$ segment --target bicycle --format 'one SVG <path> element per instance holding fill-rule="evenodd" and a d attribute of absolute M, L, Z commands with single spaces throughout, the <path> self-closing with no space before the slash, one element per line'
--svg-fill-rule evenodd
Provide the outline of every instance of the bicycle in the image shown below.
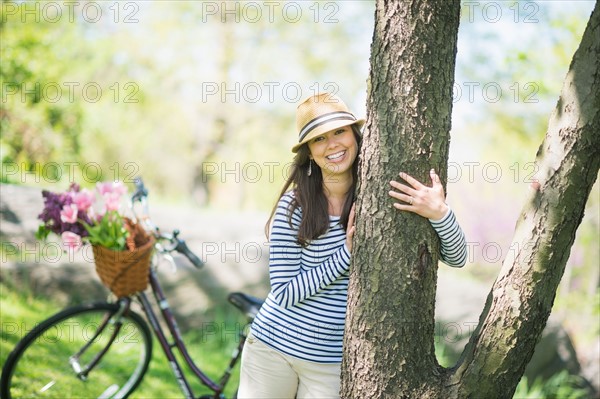
<path fill-rule="evenodd" d="M 246 336 L 243 328 L 239 335 L 239 341 L 222 376 L 217 380 L 210 379 L 196 364 L 189 353 L 157 275 L 158 258 L 154 255 L 149 273 L 149 286 L 161 316 L 160 320 L 146 292 L 139 292 L 116 300 L 68 307 L 40 323 L 20 340 L 9 355 L 3 368 L 0 380 L 0 396 L 6 399 L 26 397 L 71 397 L 126 398 L 138 387 L 148 369 L 152 354 L 152 337 L 156 337 L 171 367 L 173 374 L 186 398 L 195 398 L 190 385 L 190 376 L 186 375 L 175 354 L 175 348 L 198 382 L 209 388 L 212 394 L 200 396 L 199 399 L 225 399 L 223 392 L 241 355 Z M 203 261 L 189 249 L 184 241 L 178 237 L 179 230 L 164 234 L 151 220 L 148 214 L 148 192 L 140 178 L 135 180 L 136 189 L 131 199 L 131 208 L 137 220 L 144 224 L 155 238 L 154 254 L 161 254 L 175 266 L 174 258 L 169 254 L 176 252 L 183 254 L 197 269 L 203 266 Z M 228 296 L 229 301 L 247 316 L 248 322 L 252 321 L 264 300 L 235 291 Z M 131 308 L 133 302 L 139 304 L 145 315 L 146 319 Z M 136 206 L 144 212 L 139 216 Z M 167 326 L 168 337 L 161 321 Z"/>

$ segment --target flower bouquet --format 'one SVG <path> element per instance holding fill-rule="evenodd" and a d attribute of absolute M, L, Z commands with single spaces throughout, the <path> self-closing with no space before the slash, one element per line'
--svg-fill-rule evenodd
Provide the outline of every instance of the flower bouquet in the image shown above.
<path fill-rule="evenodd" d="M 126 296 L 145 289 L 148 283 L 148 274 L 154 241 L 153 237 L 131 219 L 121 214 L 120 210 L 122 198 L 127 191 L 126 187 L 120 182 L 97 183 L 96 190 L 80 189 L 79 185 L 73 183 L 66 192 L 55 193 L 44 190 L 42 194 L 44 201 L 44 209 L 38 217 L 42 222 L 36 234 L 37 239 L 46 239 L 51 232 L 61 237 L 64 248 L 71 253 L 77 250 L 86 242 L 92 246 L 97 273 L 104 284 L 118 297 Z"/>

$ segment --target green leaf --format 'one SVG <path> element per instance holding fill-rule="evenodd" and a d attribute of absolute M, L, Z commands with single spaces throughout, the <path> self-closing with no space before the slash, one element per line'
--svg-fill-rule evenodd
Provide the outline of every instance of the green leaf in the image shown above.
<path fill-rule="evenodd" d="M 40 225 L 38 228 L 38 229 L 35 234 L 36 239 L 41 240 L 46 240 L 50 232 L 49 228 L 48 230 L 45 225 Z"/>

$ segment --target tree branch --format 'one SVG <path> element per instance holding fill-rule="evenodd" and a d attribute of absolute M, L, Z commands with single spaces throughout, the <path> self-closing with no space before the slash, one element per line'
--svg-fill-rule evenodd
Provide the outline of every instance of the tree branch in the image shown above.
<path fill-rule="evenodd" d="M 597 2 L 579 47 L 574 56 L 556 107 L 550 120 L 546 136 L 536 155 L 536 164 L 539 168 L 535 181 L 531 182 L 530 193 L 517 224 L 511 248 L 519 248 L 507 256 L 499 275 L 491 290 L 480 322 L 448 383 L 455 391 L 456 397 L 511 397 L 540 337 L 551 311 L 556 292 L 567 262 L 577 229 L 581 221 L 590 191 L 597 177 L 600 164 L 600 62 L 600 13 Z"/>

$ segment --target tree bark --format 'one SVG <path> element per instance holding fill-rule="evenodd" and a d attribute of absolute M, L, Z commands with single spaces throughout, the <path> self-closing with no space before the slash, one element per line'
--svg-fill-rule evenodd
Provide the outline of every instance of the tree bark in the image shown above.
<path fill-rule="evenodd" d="M 342 398 L 350 398 L 417 397 L 425 397 L 438 391 L 442 381 L 434 351 L 434 310 L 439 246 L 436 235 L 427 220 L 413 214 L 396 212 L 388 195 L 390 180 L 397 179 L 401 170 L 425 182 L 429 182 L 429 170 L 435 167 L 444 183 L 446 178 L 456 45 L 461 2 L 378 0 L 376 10 L 376 21 L 372 49 L 367 124 L 361 155 L 356 242 L 349 288 L 348 309 L 342 379 Z"/>
<path fill-rule="evenodd" d="M 559 283 L 564 273 L 566 263 L 592 187 L 597 178 L 600 164 L 600 13 L 597 2 L 579 47 L 573 58 L 556 107 L 550 119 L 546 136 L 536 155 L 538 171 L 516 227 L 510 251 L 492 288 L 481 316 L 479 325 L 473 334 L 449 383 L 455 397 L 488 397 L 511 398 L 539 339 L 550 314 Z"/>
<path fill-rule="evenodd" d="M 453 81 L 460 2 L 390 1 L 378 0 L 372 51 L 367 123 L 361 158 L 356 232 L 349 290 L 341 394 L 342 398 L 511 398 L 547 321 L 591 189 L 597 177 L 600 166 L 600 19 L 597 3 L 572 62 L 545 138 L 536 156 L 537 174 L 517 225 L 510 252 L 489 295 L 478 326 L 455 368 L 443 369 L 437 362 L 434 352 L 434 312 L 438 251 L 437 237 L 426 220 L 415 215 L 394 211 L 388 198 L 388 182 L 403 170 L 427 183 L 429 168 L 436 167 L 444 183 L 446 177 Z"/>

